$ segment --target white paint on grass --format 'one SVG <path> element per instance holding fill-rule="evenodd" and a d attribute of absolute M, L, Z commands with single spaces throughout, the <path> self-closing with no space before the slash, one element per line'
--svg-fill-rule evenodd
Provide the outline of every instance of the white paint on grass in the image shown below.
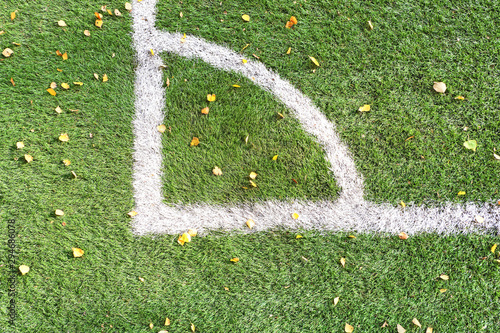
<path fill-rule="evenodd" d="M 248 230 L 244 222 L 251 217 L 256 223 L 254 230 L 258 231 L 281 226 L 290 229 L 314 229 L 330 231 L 385 232 L 395 233 L 403 231 L 409 234 L 425 232 L 451 233 L 464 232 L 497 232 L 499 227 L 500 209 L 488 204 L 478 206 L 471 203 L 466 205 L 446 204 L 442 207 L 430 208 L 411 206 L 404 209 L 386 204 L 377 204 L 363 200 L 363 178 L 357 171 L 351 154 L 336 132 L 335 127 L 312 102 L 311 100 L 261 63 L 249 59 L 246 65 L 242 63 L 242 56 L 223 46 L 207 42 L 200 38 L 189 36 L 181 43 L 182 34 L 160 31 L 155 28 L 156 12 L 156 0 L 134 2 L 132 13 L 133 19 L 133 40 L 138 62 L 135 85 L 134 155 L 134 175 L 133 180 L 135 204 L 138 215 L 134 217 L 133 230 L 137 235 L 185 232 L 189 228 L 197 228 L 202 234 L 211 229 L 231 230 L 235 229 Z M 257 203 L 235 205 L 231 206 L 199 204 L 166 206 L 162 190 L 162 152 L 161 135 L 155 127 L 164 122 L 164 101 L 163 73 L 159 68 L 162 63 L 159 52 L 171 52 L 187 58 L 198 58 L 216 68 L 241 74 L 263 89 L 272 93 L 294 113 L 304 130 L 313 135 L 322 146 L 338 184 L 343 191 L 335 202 L 320 202 L 296 201 L 289 203 L 278 201 L 264 201 Z M 485 220 L 482 224 L 473 223 L 476 215 L 483 216 Z M 290 215 L 295 212 L 299 214 L 299 219 L 295 220 Z"/>

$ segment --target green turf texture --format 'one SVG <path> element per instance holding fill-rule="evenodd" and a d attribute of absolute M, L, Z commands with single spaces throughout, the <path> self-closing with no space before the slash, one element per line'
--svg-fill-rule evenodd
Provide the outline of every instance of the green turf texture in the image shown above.
<path fill-rule="evenodd" d="M 496 332 L 500 330 L 498 311 L 500 303 L 499 268 L 490 249 L 500 238 L 489 236 L 454 236 L 420 235 L 401 242 L 397 236 L 377 235 L 359 235 L 353 240 L 346 234 L 299 232 L 304 238 L 296 239 L 296 234 L 279 231 L 242 235 L 212 234 L 205 238 L 195 238 L 183 247 L 176 242 L 178 236 L 136 237 L 131 234 L 127 212 L 133 209 L 132 175 L 134 54 L 129 33 L 131 20 L 120 1 L 108 1 L 108 7 L 121 9 L 123 18 L 105 17 L 102 30 L 95 28 L 93 14 L 103 3 L 95 1 L 53 1 L 23 2 L 8 0 L 0 3 L 0 48 L 11 47 L 15 54 L 0 62 L 0 325 L 4 332 L 98 332 L 189 332 L 191 323 L 195 324 L 197 332 L 341 332 L 346 322 L 354 326 L 356 332 L 388 332 L 380 327 L 385 320 L 393 332 L 398 322 L 410 332 L 423 332 L 410 324 L 415 316 L 424 327 L 432 326 L 435 332 Z M 24 276 L 16 275 L 16 328 L 8 325 L 9 284 L 7 219 L 15 218 L 17 265 L 28 265 L 32 270 Z M 70 83 L 71 88 L 52 97 L 45 90 L 52 81 Z M 85 250 L 83 258 L 72 258 L 72 246 Z M 92 73 L 109 75 L 109 82 L 96 81 Z M 65 143 L 58 141 L 60 133 L 68 133 L 70 141 Z M 54 51 L 68 52 L 69 60 L 63 61 Z M 69 25 L 65 31 L 55 23 L 61 18 Z M 25 153 L 33 155 L 34 161 L 28 164 L 22 159 Z M 65 216 L 55 217 L 54 209 L 63 209 Z M 173 322 L 169 328 L 162 326 L 167 316 Z M 16 141 L 23 141 L 26 148 L 16 150 Z M 346 269 L 339 266 L 340 257 L 346 257 Z M 17 18 L 11 23 L 9 14 L 17 9 Z M 69 168 L 62 165 L 63 158 L 72 160 Z M 440 274 L 450 275 L 449 281 L 437 279 Z M 91 37 L 84 37 L 83 29 L 91 30 Z M 59 115 L 53 110 L 59 105 L 64 111 Z M 234 257 L 241 259 L 237 265 L 228 261 Z M 340 302 L 334 308 L 332 300 L 340 296 Z M 80 87 L 71 85 L 76 80 L 85 83 Z M 10 85 L 11 76 L 17 86 Z"/>
<path fill-rule="evenodd" d="M 329 165 L 320 146 L 307 134 L 301 130 L 298 122 L 283 105 L 279 103 L 269 94 L 253 84 L 250 80 L 235 74 L 218 70 L 199 60 L 185 60 L 177 56 L 164 54 L 164 62 L 167 66 L 164 76 L 169 79 L 169 86 L 166 90 L 165 124 L 168 129 L 163 136 L 164 197 L 167 203 L 237 203 L 270 199 L 335 200 L 338 191 L 333 173 L 328 169 Z M 258 174 L 253 181 L 258 187 L 251 186 L 249 175 L 251 171 Z M 211 172 L 216 165 L 222 170 L 222 176 L 216 176 Z M 206 94 L 216 94 L 216 101 L 208 103 Z M 200 144 L 196 146 L 189 146 L 193 137 L 199 138 Z M 209 112 L 206 116 L 200 112 L 203 107 L 209 107 Z"/>
<path fill-rule="evenodd" d="M 491 1 L 374 1 L 288 1 L 187 1 L 159 1 L 156 26 L 161 29 L 196 35 L 239 51 L 250 44 L 242 53 L 252 60 L 255 53 L 268 68 L 276 71 L 312 99 L 328 118 L 335 122 L 342 138 L 350 147 L 359 171 L 365 176 L 366 198 L 372 201 L 397 203 L 401 201 L 433 205 L 443 201 L 464 202 L 482 202 L 498 199 L 498 177 L 500 162 L 493 159 L 493 153 L 500 151 L 500 110 L 498 102 L 500 80 L 497 61 L 500 54 L 500 31 L 494 27 L 500 18 L 500 13 Z M 443 96 L 432 89 L 434 81 L 444 81 L 449 88 Z M 477 152 L 464 149 L 463 141 L 478 140 Z M 299 23 L 290 30 L 283 27 L 293 14 Z M 371 104 L 372 111 L 364 113 L 356 111 L 364 104 Z M 313 73 L 314 66 L 308 56 L 317 58 L 321 66 Z M 242 20 L 242 13 L 250 16 L 249 23 Z M 373 23 L 374 30 L 368 28 L 368 19 Z M 457 196 L 458 191 L 466 191 L 466 196 Z M 455 100 L 455 96 L 464 96 L 465 100 Z M 291 54 L 285 54 L 291 46 Z"/>

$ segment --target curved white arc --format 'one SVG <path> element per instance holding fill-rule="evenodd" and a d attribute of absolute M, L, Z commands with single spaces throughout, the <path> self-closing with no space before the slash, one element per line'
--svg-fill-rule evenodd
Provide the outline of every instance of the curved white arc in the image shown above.
<path fill-rule="evenodd" d="M 137 53 L 138 66 L 136 72 L 135 95 L 136 116 L 134 120 L 134 187 L 137 216 L 133 227 L 136 234 L 161 233 L 171 234 L 185 231 L 188 226 L 202 230 L 211 229 L 240 229 L 249 217 L 258 222 L 254 230 L 262 230 L 278 226 L 284 226 L 290 229 L 307 228 L 326 230 L 346 230 L 390 232 L 403 231 L 409 233 L 437 231 L 443 233 L 451 233 L 463 231 L 483 231 L 498 227 L 500 219 L 499 209 L 488 205 L 478 206 L 470 204 L 465 207 L 449 204 L 439 208 L 407 207 L 404 211 L 386 204 L 374 204 L 363 200 L 363 179 L 358 173 L 346 145 L 341 142 L 333 124 L 317 109 L 309 99 L 287 82 L 258 62 L 248 60 L 247 64 L 242 64 L 242 56 L 222 46 L 210 43 L 190 35 L 181 43 L 182 34 L 159 31 L 154 28 L 156 1 L 149 0 L 133 4 L 134 43 Z M 231 207 L 202 204 L 170 207 L 163 203 L 162 184 L 162 153 L 161 136 L 155 127 L 164 122 L 164 93 L 162 72 L 158 69 L 162 62 L 158 54 L 162 51 L 172 52 L 187 58 L 199 58 L 217 68 L 242 74 L 264 89 L 269 91 L 293 111 L 304 129 L 315 136 L 323 146 L 338 184 L 343 189 L 340 198 L 334 202 L 314 202 L 295 201 L 290 203 L 274 201 L 267 201 L 254 204 L 243 204 Z M 482 215 L 485 219 L 483 226 L 472 223 L 475 215 Z M 293 220 L 290 216 L 294 211 L 300 214 L 299 220 Z M 150 53 L 151 48 L 156 55 Z"/>

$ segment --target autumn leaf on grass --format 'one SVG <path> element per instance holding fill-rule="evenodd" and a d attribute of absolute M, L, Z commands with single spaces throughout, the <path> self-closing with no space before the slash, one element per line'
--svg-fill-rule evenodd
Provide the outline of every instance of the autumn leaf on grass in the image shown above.
<path fill-rule="evenodd" d="M 339 297 L 335 297 L 333 300 L 334 307 L 335 306 L 337 305 L 339 301 Z"/>
<path fill-rule="evenodd" d="M 14 20 L 16 16 L 16 12 L 14 11 L 15 12 L 11 12 L 10 16 L 12 21 Z"/>
<path fill-rule="evenodd" d="M 62 27 L 66 27 L 68 25 L 64 22 L 66 21 L 60 20 L 56 23 L 58 23 L 58 26 Z"/>
<path fill-rule="evenodd" d="M 98 26 L 96 27 L 101 28 L 103 24 L 103 21 L 99 19 L 98 18 L 95 22 L 95 26 Z"/>
<path fill-rule="evenodd" d="M 251 172 L 249 175 L 249 176 L 251 179 L 255 179 L 257 176 L 258 175 L 254 172 Z"/>
<path fill-rule="evenodd" d="M 167 317 L 166 317 L 164 325 L 167 326 L 171 325 L 170 324 L 170 319 Z"/>
<path fill-rule="evenodd" d="M 285 26 L 285 27 L 289 29 L 290 28 L 293 26 L 293 22 L 289 21 L 288 20 Z"/>
<path fill-rule="evenodd" d="M 15 82 L 14 82 L 13 78 L 10 78 L 10 81 L 13 86 L 15 86 Z"/>
<path fill-rule="evenodd" d="M 400 239 L 405 240 L 409 237 L 408 236 L 405 232 L 400 232 L 399 235 L 398 235 Z"/>
<path fill-rule="evenodd" d="M 361 112 L 366 112 L 371 110 L 371 109 L 370 105 L 366 105 L 366 104 L 364 105 L 357 110 Z"/>
<path fill-rule="evenodd" d="M 103 74 L 102 80 L 103 82 L 107 82 L 108 81 L 108 77 L 107 74 Z"/>
<path fill-rule="evenodd" d="M 193 137 L 192 142 L 191 140 L 190 146 L 198 146 L 200 142 L 198 138 L 197 137 Z"/>
<path fill-rule="evenodd" d="M 22 275 L 24 275 L 28 273 L 30 269 L 29 266 L 25 265 L 20 265 L 19 267 L 19 271 L 20 271 Z"/>
<path fill-rule="evenodd" d="M 425 333 L 433 333 L 433 328 L 431 327 L 429 327 L 427 328 Z"/>
<path fill-rule="evenodd" d="M 215 166 L 213 170 L 212 171 L 214 175 L 218 176 L 222 175 L 222 173 L 221 169 L 216 166 Z"/>
<path fill-rule="evenodd" d="M 463 144 L 465 148 L 472 150 L 475 152 L 476 152 L 477 145 L 477 141 L 475 140 L 470 140 L 463 143 Z"/>
<path fill-rule="evenodd" d="M 206 107 L 202 109 L 201 112 L 203 114 L 208 114 L 209 113 L 209 109 L 210 108 Z"/>
<path fill-rule="evenodd" d="M 239 258 L 235 257 L 235 258 L 230 259 L 230 261 L 235 263 L 239 262 Z"/>
<path fill-rule="evenodd" d="M 68 83 L 61 83 L 61 87 L 65 89 L 66 90 L 70 88 L 70 87 Z"/>
<path fill-rule="evenodd" d="M 247 60 L 246 59 L 242 59 L 242 63 L 245 63 L 243 64 L 247 63 Z"/>
<path fill-rule="evenodd" d="M 459 196 L 466 195 L 466 192 L 464 191 L 460 191 L 456 194 Z"/>
<path fill-rule="evenodd" d="M 447 289 L 439 289 L 440 292 L 443 293 L 447 291 Z"/>
<path fill-rule="evenodd" d="M 62 161 L 65 166 L 69 166 L 71 163 L 71 161 L 67 159 L 65 159 Z"/>
<path fill-rule="evenodd" d="M 399 324 L 397 324 L 397 329 L 398 333 L 404 333 L 407 331 Z"/>
<path fill-rule="evenodd" d="M 114 12 L 115 16 L 122 16 L 121 12 L 117 9 L 115 9 Z"/>
<path fill-rule="evenodd" d="M 161 133 L 164 133 L 166 130 L 166 126 L 164 124 L 160 124 L 162 125 L 157 126 L 157 130 Z"/>
<path fill-rule="evenodd" d="M 12 49 L 8 48 L 7 48 L 2 51 L 2 55 L 7 58 L 11 56 L 14 52 Z"/>
<path fill-rule="evenodd" d="M 464 100 L 464 97 L 462 96 L 456 96 L 455 99 L 462 100 Z"/>
<path fill-rule="evenodd" d="M 434 83 L 433 87 L 435 91 L 439 93 L 443 93 L 445 92 L 447 88 L 445 83 L 443 82 L 434 82 Z"/>
<path fill-rule="evenodd" d="M 295 26 L 298 22 L 298 21 L 296 17 L 295 16 L 291 16 L 290 20 L 289 21 L 293 23 Z"/>
<path fill-rule="evenodd" d="M 245 14 L 243 16 L 242 14 L 242 19 L 247 22 L 251 21 L 250 20 L 250 19 L 249 15 Z"/>
<path fill-rule="evenodd" d="M 133 217 L 137 215 L 138 213 L 135 211 L 131 211 L 128 213 L 126 214 L 129 215 L 131 217 Z"/>
<path fill-rule="evenodd" d="M 83 84 L 83 82 L 73 82 L 74 85 L 82 86 Z"/>
<path fill-rule="evenodd" d="M 216 95 L 214 94 L 208 94 L 207 96 L 207 100 L 210 102 L 212 102 L 216 100 Z"/>
<path fill-rule="evenodd" d="M 418 318 L 413 318 L 412 323 L 420 328 L 421 328 L 421 324 L 420 323 L 417 319 Z"/>
<path fill-rule="evenodd" d="M 441 274 L 439 277 L 440 279 L 445 280 L 449 280 L 449 276 L 444 274 Z"/>
<path fill-rule="evenodd" d="M 255 222 L 251 219 L 250 219 L 246 221 L 246 224 L 249 229 L 251 229 L 255 226 Z"/>
<path fill-rule="evenodd" d="M 234 84 L 233 83 L 232 87 L 238 88 L 242 87 L 240 85 Z"/>
<path fill-rule="evenodd" d="M 191 324 L 191 328 L 190 326 L 192 332 L 194 333 L 195 331 L 195 326 L 192 322 Z"/>
<path fill-rule="evenodd" d="M 28 164 L 29 163 L 33 161 L 33 157 L 31 155 L 27 154 L 25 154 L 24 157 Z"/>
<path fill-rule="evenodd" d="M 132 5 L 130 3 L 126 2 L 124 6 L 126 10 L 131 11 L 132 9 Z"/>
<path fill-rule="evenodd" d="M 347 323 L 346 322 L 344 329 L 345 332 L 348 333 L 352 333 L 354 331 L 354 327 L 350 325 Z"/>
<path fill-rule="evenodd" d="M 407 207 L 406 206 L 406 205 L 401 199 L 400 203 L 403 208 Z"/>
<path fill-rule="evenodd" d="M 317 66 L 319 67 L 320 65 L 318 61 L 313 57 L 312 56 L 308 56 L 313 63 Z"/>
<path fill-rule="evenodd" d="M 345 269 L 346 259 L 344 257 L 341 257 L 340 262 L 343 268 L 344 267 Z"/>
<path fill-rule="evenodd" d="M 273 156 L 272 160 L 277 160 L 278 156 L 279 155 L 274 155 L 276 156 Z"/>
<path fill-rule="evenodd" d="M 25 147 L 23 142 L 17 142 L 16 145 L 17 149 L 21 149 Z"/>
<path fill-rule="evenodd" d="M 191 242 L 191 235 L 190 235 L 187 233 L 183 233 L 183 234 L 179 236 L 178 241 L 178 242 L 180 245 L 184 245 L 187 242 Z"/>
<path fill-rule="evenodd" d="M 68 58 L 67 52 L 66 51 L 63 55 L 62 53 L 62 58 L 63 60 L 67 60 Z"/>
<path fill-rule="evenodd" d="M 197 234 L 197 230 L 195 229 L 189 229 L 187 233 L 192 237 L 195 237 Z"/>
<path fill-rule="evenodd" d="M 299 218 L 299 214 L 295 213 L 293 213 L 292 216 L 293 219 L 298 219 Z"/>
<path fill-rule="evenodd" d="M 257 187 L 256 183 L 251 180 L 249 180 L 250 185 L 253 187 Z"/>
<path fill-rule="evenodd" d="M 67 142 L 69 141 L 69 137 L 67 133 L 63 133 L 59 136 L 59 140 L 63 142 Z"/>
<path fill-rule="evenodd" d="M 372 29 L 374 28 L 372 23 L 370 20 L 366 23 L 368 23 L 368 26 L 370 30 L 374 30 Z"/>
<path fill-rule="evenodd" d="M 72 248 L 74 258 L 75 257 L 82 257 L 84 253 L 84 251 L 82 249 L 78 248 Z"/>
<path fill-rule="evenodd" d="M 490 248 L 492 249 L 490 249 L 493 254 L 494 254 L 498 244 L 496 243 Z"/>
<path fill-rule="evenodd" d="M 49 94 L 53 95 L 51 96 L 56 96 L 56 93 L 54 89 L 50 88 L 46 90 L 48 91 L 46 92 L 49 92 Z"/>
<path fill-rule="evenodd" d="M 64 214 L 64 212 L 62 210 L 58 209 L 55 210 L 55 215 L 58 216 L 63 216 Z"/>
<path fill-rule="evenodd" d="M 286 54 L 290 54 L 291 52 L 291 47 L 289 47 L 286 53 Z"/>
<path fill-rule="evenodd" d="M 88 37 L 90 36 L 90 31 L 88 30 L 84 30 L 84 35 Z"/>

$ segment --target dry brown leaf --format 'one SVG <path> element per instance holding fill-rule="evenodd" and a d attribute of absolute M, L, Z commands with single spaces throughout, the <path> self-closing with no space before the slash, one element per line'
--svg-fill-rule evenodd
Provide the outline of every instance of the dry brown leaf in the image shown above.
<path fill-rule="evenodd" d="M 162 125 L 157 126 L 157 130 L 161 133 L 164 133 L 166 130 L 166 126 L 164 124 L 160 124 Z"/>
<path fill-rule="evenodd" d="M 409 237 L 408 236 L 405 232 L 400 232 L 399 235 L 398 235 L 400 239 L 405 240 Z"/>
<path fill-rule="evenodd" d="M 56 55 L 61 56 L 62 56 L 62 53 L 58 50 L 56 50 Z"/>
<path fill-rule="evenodd" d="M 206 107 L 202 109 L 201 112 L 203 114 L 208 114 L 209 113 L 209 109 L 210 108 Z"/>
<path fill-rule="evenodd" d="M 28 164 L 29 163 L 33 161 L 33 157 L 31 155 L 27 154 L 25 154 L 24 157 Z"/>
<path fill-rule="evenodd" d="M 216 166 L 215 166 L 213 170 L 212 171 L 214 175 L 218 176 L 222 175 L 222 173 L 221 169 Z"/>
<path fill-rule="evenodd" d="M 354 331 L 354 327 L 350 325 L 347 322 L 345 325 L 344 331 L 347 333 L 352 333 Z"/>
<path fill-rule="evenodd" d="M 60 20 L 56 23 L 58 23 L 58 26 L 62 27 L 66 27 L 68 25 L 64 22 L 66 21 Z"/>
<path fill-rule="evenodd" d="M 421 328 L 422 327 L 419 321 L 415 318 L 413 318 L 412 323 Z"/>
<path fill-rule="evenodd" d="M 198 138 L 197 137 L 193 137 L 192 142 L 191 140 L 190 146 L 198 146 L 200 142 Z"/>
<path fill-rule="evenodd" d="M 17 142 L 16 145 L 17 149 L 23 149 L 25 146 L 23 142 Z"/>
<path fill-rule="evenodd" d="M 445 83 L 443 82 L 434 82 L 434 83 L 433 87 L 435 91 L 439 93 L 443 93 L 445 92 L 447 88 Z"/>
<path fill-rule="evenodd" d="M 8 48 L 7 48 L 3 50 L 2 55 L 7 58 L 11 56 L 14 52 L 12 49 Z"/>
<path fill-rule="evenodd" d="M 72 248 L 74 258 L 75 257 L 82 257 L 84 253 L 84 251 L 82 249 L 78 248 Z"/>
<path fill-rule="evenodd" d="M 345 269 L 346 259 L 344 257 L 341 257 L 340 262 L 343 268 L 344 267 Z"/>
<path fill-rule="evenodd" d="M 67 142 L 69 141 L 69 137 L 67 133 L 63 133 L 59 136 L 59 140 L 63 142 Z"/>
<path fill-rule="evenodd" d="M 398 333 L 404 333 L 407 331 L 399 324 L 397 324 L 397 329 Z"/>
<path fill-rule="evenodd" d="M 255 226 L 255 222 L 251 219 L 250 219 L 246 221 L 246 224 L 249 229 L 251 229 Z"/>

